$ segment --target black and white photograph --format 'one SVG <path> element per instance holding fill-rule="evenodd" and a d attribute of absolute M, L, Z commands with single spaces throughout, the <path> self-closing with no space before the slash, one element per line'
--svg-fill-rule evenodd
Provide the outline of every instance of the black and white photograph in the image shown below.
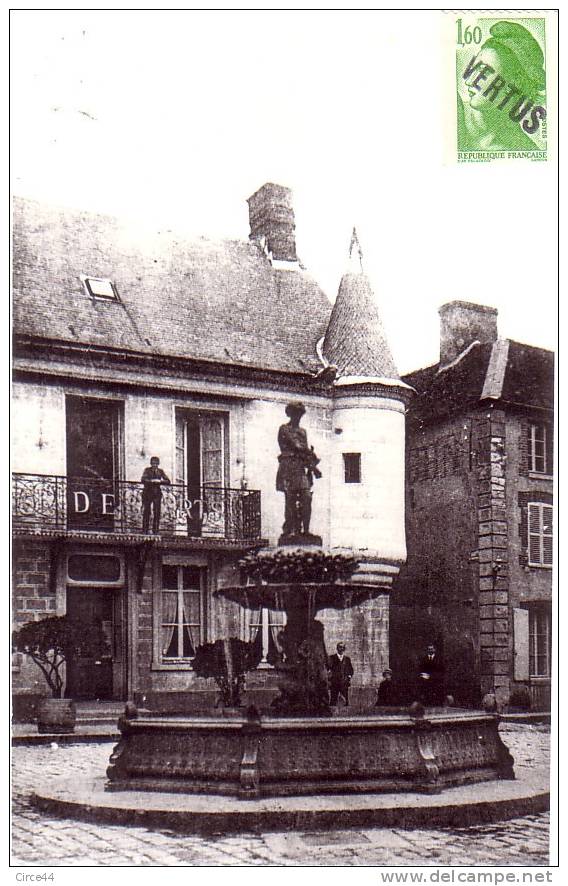
<path fill-rule="evenodd" d="M 549 883 L 559 859 L 557 812 L 558 590 L 556 369 L 558 341 L 558 22 L 556 10 L 340 10 L 11 9 L 10 18 L 11 480 L 11 882 L 77 883 L 77 876 L 152 877 L 154 867 L 363 867 L 364 883 L 402 882 L 412 870 L 422 883 L 475 882 Z"/>

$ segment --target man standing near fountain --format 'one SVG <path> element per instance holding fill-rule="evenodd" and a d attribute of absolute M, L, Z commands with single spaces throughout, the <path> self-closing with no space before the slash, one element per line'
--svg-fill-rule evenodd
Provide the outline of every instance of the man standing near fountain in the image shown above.
<path fill-rule="evenodd" d="M 290 420 L 278 429 L 278 443 L 280 448 L 279 463 L 276 481 L 276 489 L 285 493 L 285 517 L 281 539 L 289 542 L 293 537 L 301 536 L 302 540 L 321 545 L 321 539 L 317 536 L 310 536 L 309 530 L 311 517 L 313 477 L 320 478 L 321 474 L 317 467 L 319 460 L 314 451 L 308 444 L 306 431 L 298 425 L 306 409 L 301 402 L 293 401 L 288 404 L 285 411 Z"/>
<path fill-rule="evenodd" d="M 346 647 L 344 643 L 340 642 L 336 646 L 337 651 L 336 654 L 331 655 L 329 659 L 330 681 L 330 704 L 332 707 L 337 706 L 340 694 L 344 698 L 345 706 L 349 706 L 349 690 L 350 684 L 354 671 L 350 657 L 345 654 Z"/>
<path fill-rule="evenodd" d="M 444 673 L 445 669 L 441 658 L 435 646 L 432 643 L 427 647 L 426 654 L 421 660 L 419 664 L 419 679 L 420 699 L 426 706 L 438 705 L 442 704 L 444 699 Z"/>

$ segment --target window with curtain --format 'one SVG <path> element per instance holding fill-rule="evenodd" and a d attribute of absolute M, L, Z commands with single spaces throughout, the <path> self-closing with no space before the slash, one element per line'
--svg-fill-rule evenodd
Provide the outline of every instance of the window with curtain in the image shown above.
<path fill-rule="evenodd" d="M 261 664 L 274 665 L 282 656 L 279 635 L 286 622 L 285 613 L 265 608 L 251 611 L 249 621 L 249 640 L 258 645 L 262 652 Z"/>
<path fill-rule="evenodd" d="M 196 566 L 178 565 L 162 565 L 161 617 L 161 627 L 160 648 L 163 661 L 182 660 L 190 660 L 194 657 L 196 647 L 203 642 L 204 621 L 203 616 L 203 569 Z"/>
<path fill-rule="evenodd" d="M 531 677 L 549 677 L 551 672 L 551 612 L 549 608 L 544 606 L 530 606 L 529 611 L 529 673 Z"/>

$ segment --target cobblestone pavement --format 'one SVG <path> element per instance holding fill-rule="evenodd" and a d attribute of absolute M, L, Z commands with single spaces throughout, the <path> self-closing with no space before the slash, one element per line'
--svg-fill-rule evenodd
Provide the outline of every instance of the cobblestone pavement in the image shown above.
<path fill-rule="evenodd" d="M 13 864 L 46 866 L 225 865 L 239 866 L 360 865 L 548 865 L 549 814 L 525 816 L 504 823 L 459 829 L 411 830 L 377 828 L 318 832 L 292 832 L 257 835 L 247 834 L 206 838 L 177 834 L 171 831 L 87 823 L 51 817 L 35 811 L 28 802 L 29 793 L 41 783 L 60 777 L 99 775 L 105 768 L 113 745 L 95 743 L 57 746 L 18 746 L 13 750 Z M 549 758 L 549 727 L 503 724 L 502 733 L 515 758 L 517 768 L 546 765 Z"/>

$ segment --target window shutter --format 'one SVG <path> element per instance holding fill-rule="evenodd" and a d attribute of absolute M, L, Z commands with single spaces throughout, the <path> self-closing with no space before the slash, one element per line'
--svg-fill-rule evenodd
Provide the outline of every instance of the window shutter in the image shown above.
<path fill-rule="evenodd" d="M 543 552 L 543 564 L 548 565 L 552 565 L 553 559 L 553 511 L 551 507 L 543 507 L 542 512 L 542 530 Z"/>
<path fill-rule="evenodd" d="M 540 564 L 540 509 L 538 505 L 529 505 L 529 563 Z"/>
<path fill-rule="evenodd" d="M 529 537 L 529 564 L 541 564 L 541 513 L 539 505 L 535 504 L 528 504 L 528 511 Z"/>
<path fill-rule="evenodd" d="M 540 519 L 540 509 L 538 504 L 529 504 L 529 534 L 539 535 L 541 530 L 540 529 L 541 522 Z"/>
<path fill-rule="evenodd" d="M 519 681 L 524 680 L 528 680 L 529 676 L 529 614 L 528 610 L 517 608 L 513 608 L 514 647 L 514 679 Z"/>

